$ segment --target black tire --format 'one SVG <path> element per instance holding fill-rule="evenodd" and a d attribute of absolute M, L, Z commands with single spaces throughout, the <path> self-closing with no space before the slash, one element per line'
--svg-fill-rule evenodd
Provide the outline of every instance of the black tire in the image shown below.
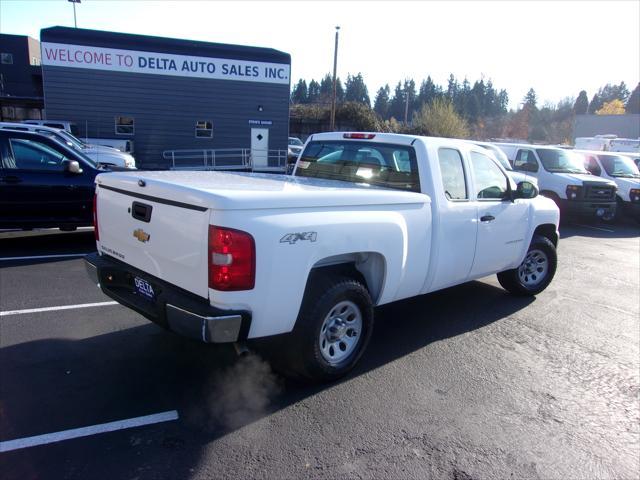
<path fill-rule="evenodd" d="M 369 293 L 365 286 L 357 280 L 336 274 L 320 273 L 312 273 L 307 286 L 300 311 L 293 332 L 279 339 L 269 350 L 273 368 L 288 377 L 309 382 L 317 383 L 334 381 L 346 375 L 357 363 L 368 345 L 372 333 L 374 321 L 373 304 Z M 322 341 L 321 332 L 325 320 L 335 318 L 330 315 L 337 305 L 350 304 L 350 311 L 356 306 L 361 320 L 361 327 L 358 335 L 354 335 L 355 330 L 351 328 L 351 334 L 356 340 L 347 357 L 330 363 L 323 354 L 321 345 Z M 349 335 L 348 321 L 344 321 L 344 334 Z M 338 345 L 344 345 L 337 340 Z"/>
<path fill-rule="evenodd" d="M 552 280 L 555 274 L 557 266 L 557 255 L 555 245 L 547 238 L 539 235 L 535 235 L 532 240 L 524 260 L 519 267 L 498 273 L 497 276 L 499 282 L 503 288 L 513 294 L 521 296 L 531 296 L 536 295 L 545 290 Z M 542 262 L 544 256 L 545 263 Z"/>

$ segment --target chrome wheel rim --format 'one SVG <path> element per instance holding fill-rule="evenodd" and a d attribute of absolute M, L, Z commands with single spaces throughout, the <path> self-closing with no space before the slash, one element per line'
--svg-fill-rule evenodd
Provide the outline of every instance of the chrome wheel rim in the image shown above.
<path fill-rule="evenodd" d="M 354 302 L 348 301 L 341 301 L 334 306 L 329 312 L 325 318 L 321 327 L 319 337 L 319 345 L 321 353 L 325 361 L 332 365 L 338 364 L 342 362 L 354 353 L 358 345 L 362 332 L 362 314 L 360 309 Z"/>
<path fill-rule="evenodd" d="M 541 250 L 536 249 L 528 252 L 524 260 L 518 269 L 518 275 L 520 280 L 523 285 L 530 288 L 538 286 L 546 277 L 549 270 L 549 261 L 546 253 Z"/>

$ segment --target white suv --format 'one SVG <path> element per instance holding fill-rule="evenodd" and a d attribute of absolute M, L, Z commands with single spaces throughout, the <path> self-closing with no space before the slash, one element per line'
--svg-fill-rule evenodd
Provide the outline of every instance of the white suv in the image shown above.
<path fill-rule="evenodd" d="M 130 169 L 136 169 L 135 160 L 133 156 L 114 148 L 105 146 L 88 144 L 83 142 L 65 129 L 49 127 L 33 123 L 20 123 L 0 122 L 0 129 L 5 129 L 17 131 L 32 131 L 52 137 L 74 149 L 81 152 L 95 162 L 104 165 L 115 166 Z"/>

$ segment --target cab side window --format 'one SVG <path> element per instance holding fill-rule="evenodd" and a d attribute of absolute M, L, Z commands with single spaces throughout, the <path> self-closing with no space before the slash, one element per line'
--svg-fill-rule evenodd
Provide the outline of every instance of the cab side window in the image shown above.
<path fill-rule="evenodd" d="M 508 179 L 492 159 L 485 155 L 477 152 L 471 152 L 471 162 L 475 180 L 476 192 L 477 199 L 482 200 L 503 200 L 508 198 L 509 187 L 508 186 Z"/>
<path fill-rule="evenodd" d="M 537 172 L 539 167 L 536 159 L 535 154 L 532 150 L 520 149 L 517 153 L 513 166 L 515 170 L 525 171 L 530 172 Z"/>
<path fill-rule="evenodd" d="M 601 176 L 602 172 L 602 171 L 596 160 L 593 156 L 589 155 L 585 156 L 585 169 L 591 173 L 593 175 L 597 176 Z"/>
<path fill-rule="evenodd" d="M 9 154 L 13 161 L 12 168 L 28 170 L 55 171 L 63 171 L 63 161 L 67 159 L 62 153 L 43 143 L 30 139 L 12 138 L 8 141 L 10 149 Z"/>
<path fill-rule="evenodd" d="M 441 173 L 443 186 L 446 198 L 450 201 L 460 200 L 464 200 L 468 199 L 468 195 L 465 175 L 462 157 L 459 151 L 451 148 L 442 148 L 438 150 L 438 157 Z"/>

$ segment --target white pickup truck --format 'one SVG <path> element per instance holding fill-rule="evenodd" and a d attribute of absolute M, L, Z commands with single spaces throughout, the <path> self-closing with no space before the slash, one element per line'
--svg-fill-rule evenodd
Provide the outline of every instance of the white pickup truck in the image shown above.
<path fill-rule="evenodd" d="M 291 176 L 212 172 L 133 172 L 104 174 L 96 177 L 95 228 L 98 252 L 87 257 L 87 272 L 107 295 L 170 330 L 208 343 L 259 341 L 270 345 L 276 366 L 298 376 L 317 381 L 335 380 L 351 369 L 362 354 L 372 333 L 375 306 L 442 289 L 496 273 L 501 284 L 513 294 L 534 295 L 545 289 L 556 273 L 559 212 L 553 201 L 538 195 L 536 186 L 526 181 L 516 185 L 495 159 L 487 155 L 484 147 L 450 139 L 371 133 L 325 133 L 310 136 Z"/>

